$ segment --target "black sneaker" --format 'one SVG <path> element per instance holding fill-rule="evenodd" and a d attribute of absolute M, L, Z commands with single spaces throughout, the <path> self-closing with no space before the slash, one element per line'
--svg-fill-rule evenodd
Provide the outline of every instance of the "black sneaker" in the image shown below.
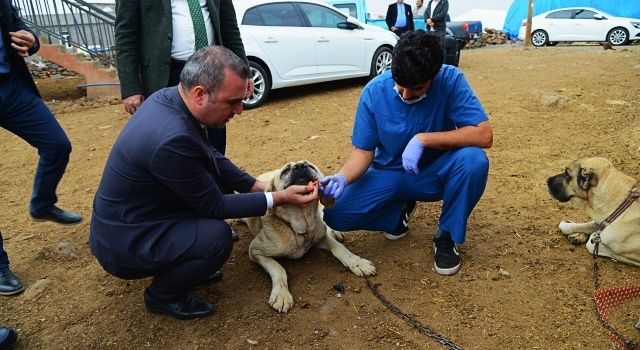
<path fill-rule="evenodd" d="M 455 244 L 447 233 L 443 233 L 440 238 L 434 238 L 433 242 L 434 252 L 434 267 L 436 272 L 442 275 L 453 275 L 460 269 L 460 257 Z"/>
<path fill-rule="evenodd" d="M 411 218 L 417 207 L 416 201 L 411 201 L 405 203 L 404 207 L 401 213 L 400 219 L 394 231 L 392 232 L 383 232 L 384 237 L 390 240 L 397 240 L 402 238 L 406 236 L 409 229 L 408 225 Z"/>

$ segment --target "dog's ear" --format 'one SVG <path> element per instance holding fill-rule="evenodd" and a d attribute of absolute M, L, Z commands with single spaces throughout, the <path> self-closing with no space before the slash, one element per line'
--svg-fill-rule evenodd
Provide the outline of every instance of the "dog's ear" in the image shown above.
<path fill-rule="evenodd" d="M 582 190 L 587 191 L 592 187 L 596 186 L 598 183 L 598 177 L 593 168 L 580 168 L 577 180 L 578 185 Z"/>
<path fill-rule="evenodd" d="M 278 174 L 274 174 L 267 182 L 266 180 L 266 186 L 264 191 L 267 192 L 272 192 L 276 190 L 275 182 L 278 177 L 279 179 L 279 171 Z"/>

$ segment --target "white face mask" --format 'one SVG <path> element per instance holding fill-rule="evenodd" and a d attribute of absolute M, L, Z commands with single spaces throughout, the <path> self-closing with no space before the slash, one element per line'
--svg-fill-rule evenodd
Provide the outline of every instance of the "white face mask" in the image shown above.
<path fill-rule="evenodd" d="M 426 90 L 425 93 L 419 96 L 409 100 L 405 100 L 399 90 L 397 85 L 394 85 L 394 89 L 396 92 L 399 98 L 406 104 L 413 104 L 418 102 L 422 100 L 426 97 Z"/>

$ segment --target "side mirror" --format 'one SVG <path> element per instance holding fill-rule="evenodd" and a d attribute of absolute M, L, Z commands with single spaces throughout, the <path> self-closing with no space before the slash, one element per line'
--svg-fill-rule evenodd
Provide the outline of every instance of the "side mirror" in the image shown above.
<path fill-rule="evenodd" d="M 360 27 L 356 24 L 346 21 L 345 22 L 341 22 L 337 23 L 337 27 L 340 29 L 353 30 L 358 28 Z"/>

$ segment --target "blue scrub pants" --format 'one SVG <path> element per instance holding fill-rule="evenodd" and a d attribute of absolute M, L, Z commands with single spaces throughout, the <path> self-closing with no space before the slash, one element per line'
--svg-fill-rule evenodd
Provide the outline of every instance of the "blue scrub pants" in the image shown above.
<path fill-rule="evenodd" d="M 370 168 L 361 178 L 348 186 L 333 208 L 324 208 L 324 219 L 328 226 L 340 231 L 367 230 L 393 232 L 400 221 L 402 205 L 409 201 L 422 201 L 427 202 L 443 200 L 443 204 L 439 224 L 439 229 L 449 232 L 454 242 L 461 245 L 465 240 L 467 221 L 472 211 L 484 192 L 488 175 L 489 161 L 483 150 L 477 147 L 466 147 L 449 151 L 421 169 L 418 175 L 410 175 L 401 170 L 389 170 Z"/>
<path fill-rule="evenodd" d="M 57 200 L 56 189 L 66 169 L 71 149 L 71 144 L 64 131 L 42 100 L 27 84 L 19 75 L 11 73 L 0 75 L 0 126 L 15 134 L 27 142 L 38 150 L 39 160 L 36 170 L 30 208 L 30 212 L 39 212 L 52 210 Z"/>

